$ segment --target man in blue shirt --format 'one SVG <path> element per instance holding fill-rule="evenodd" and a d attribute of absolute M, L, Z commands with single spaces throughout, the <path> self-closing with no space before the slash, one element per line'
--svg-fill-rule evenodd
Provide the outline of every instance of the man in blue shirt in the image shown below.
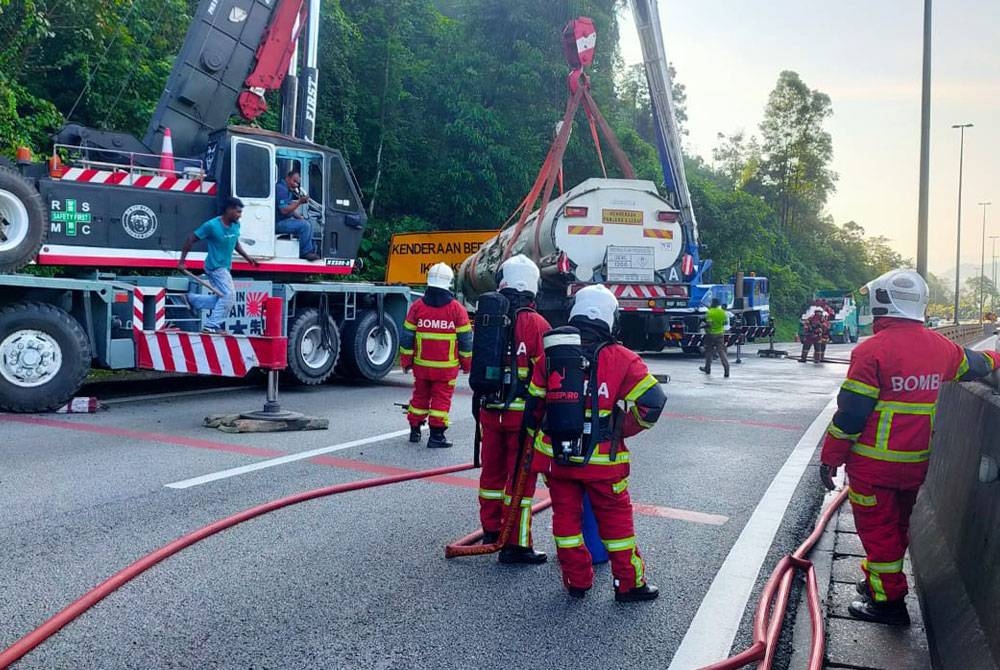
<path fill-rule="evenodd" d="M 230 272 L 233 252 L 239 253 L 247 262 L 256 267 L 260 264 L 246 253 L 239 241 L 240 231 L 239 220 L 242 214 L 243 203 L 234 196 L 224 200 L 222 214 L 201 224 L 184 242 L 178 268 L 184 271 L 186 257 L 195 243 L 203 239 L 208 247 L 204 266 L 204 273 L 207 280 L 222 295 L 187 294 L 187 300 L 193 311 L 212 310 L 203 325 L 203 331 L 210 333 L 222 333 L 222 322 L 226 317 L 234 301 L 235 289 Z"/>
<path fill-rule="evenodd" d="M 308 195 L 300 194 L 301 177 L 299 171 L 293 170 L 286 175 L 284 179 L 276 184 L 276 231 L 280 234 L 290 234 L 298 239 L 300 248 L 300 258 L 311 261 L 319 260 L 320 256 L 314 252 L 314 246 L 312 236 L 312 225 L 299 210 L 304 205 L 309 201 Z"/>

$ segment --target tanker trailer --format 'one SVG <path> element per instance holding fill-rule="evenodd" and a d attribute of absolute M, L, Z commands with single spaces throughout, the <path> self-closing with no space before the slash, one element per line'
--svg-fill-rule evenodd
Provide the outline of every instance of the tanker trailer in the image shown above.
<path fill-rule="evenodd" d="M 694 268 L 693 259 L 684 252 L 686 242 L 678 211 L 659 195 L 653 181 L 590 178 L 549 203 L 540 221 L 537 210 L 531 214 L 518 234 L 516 226 L 507 227 L 462 263 L 458 275 L 458 288 L 466 302 L 472 306 L 482 293 L 496 289 L 496 272 L 505 258 L 522 252 L 539 264 L 542 280 L 537 301 L 538 310 L 555 326 L 566 322 L 574 295 L 582 287 L 597 283 L 605 284 L 619 299 L 621 310 L 620 334 L 625 344 L 635 350 L 662 350 L 668 325 L 666 310 L 687 307 L 689 284 Z"/>

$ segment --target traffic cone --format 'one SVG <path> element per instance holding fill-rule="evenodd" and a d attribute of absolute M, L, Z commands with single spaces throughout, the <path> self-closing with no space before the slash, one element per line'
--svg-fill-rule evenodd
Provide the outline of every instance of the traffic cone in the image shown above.
<path fill-rule="evenodd" d="M 170 128 L 165 128 L 162 143 L 159 168 L 160 168 L 160 176 L 175 176 L 175 167 L 171 133 Z"/>

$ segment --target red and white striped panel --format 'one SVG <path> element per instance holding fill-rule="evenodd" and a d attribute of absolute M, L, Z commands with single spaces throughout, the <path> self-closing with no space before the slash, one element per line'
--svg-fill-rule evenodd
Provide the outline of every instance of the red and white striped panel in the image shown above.
<path fill-rule="evenodd" d="M 136 335 L 144 329 L 145 297 L 155 296 L 155 319 L 154 330 L 162 330 L 165 326 L 166 289 L 161 287 L 138 287 L 133 288 L 133 330 Z"/>
<path fill-rule="evenodd" d="M 143 175 L 134 175 L 128 171 L 120 170 L 112 171 L 81 168 L 68 168 L 60 178 L 65 181 L 73 181 L 90 183 L 126 186 L 191 193 L 199 193 L 213 195 L 217 193 L 217 184 L 200 179 L 188 179 L 171 176 Z"/>
<path fill-rule="evenodd" d="M 265 338 L 218 334 L 193 333 L 182 331 L 144 331 L 136 335 L 137 368 L 163 371 L 233 377 L 243 377 L 252 369 L 260 366 L 271 357 L 271 343 Z"/>
<path fill-rule="evenodd" d="M 664 287 L 657 285 L 640 284 L 628 285 L 612 284 L 607 286 L 614 294 L 617 298 L 628 298 L 649 299 L 669 297 Z"/>

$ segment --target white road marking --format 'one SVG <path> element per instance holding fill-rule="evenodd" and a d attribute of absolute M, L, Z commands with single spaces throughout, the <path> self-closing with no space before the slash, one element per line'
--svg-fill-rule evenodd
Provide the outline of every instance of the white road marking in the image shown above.
<path fill-rule="evenodd" d="M 172 483 L 167 483 L 166 487 L 177 489 L 184 489 L 273 467 L 297 461 L 308 459 L 320 455 L 408 435 L 410 431 L 408 428 L 400 430 L 330 446 L 292 454 L 258 462 Z"/>
<path fill-rule="evenodd" d="M 835 396 L 819 414 L 803 435 L 773 480 L 720 568 L 672 660 L 668 670 L 690 670 L 711 664 L 728 656 L 756 581 L 795 490 L 836 408 Z"/>

